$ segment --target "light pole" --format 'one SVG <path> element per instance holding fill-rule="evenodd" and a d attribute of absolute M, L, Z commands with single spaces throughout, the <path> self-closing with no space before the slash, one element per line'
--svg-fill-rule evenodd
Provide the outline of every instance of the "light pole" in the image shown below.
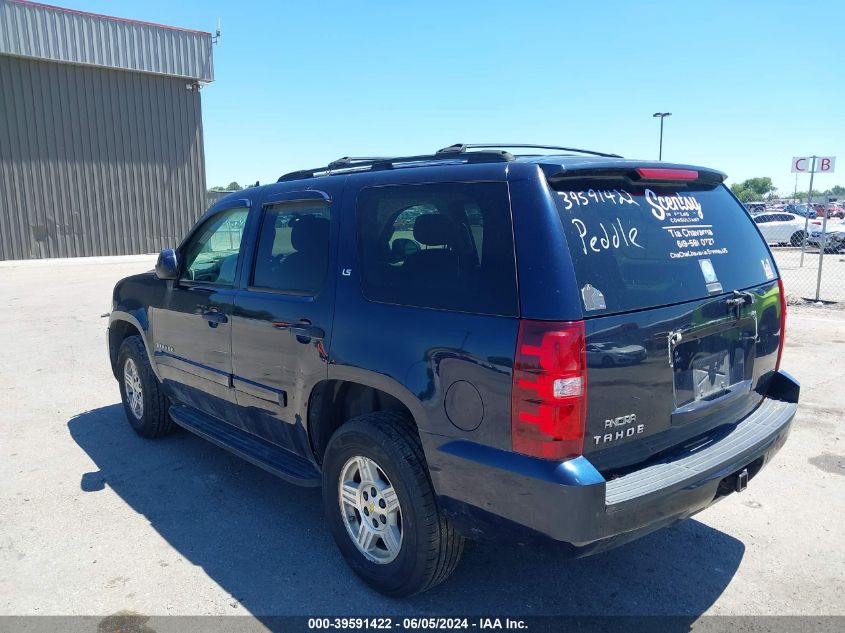
<path fill-rule="evenodd" d="M 662 160 L 662 152 L 663 132 L 664 118 L 669 116 L 673 113 L 667 112 L 657 112 L 653 114 L 654 118 L 660 118 L 660 135 L 659 156 L 659 160 Z"/>

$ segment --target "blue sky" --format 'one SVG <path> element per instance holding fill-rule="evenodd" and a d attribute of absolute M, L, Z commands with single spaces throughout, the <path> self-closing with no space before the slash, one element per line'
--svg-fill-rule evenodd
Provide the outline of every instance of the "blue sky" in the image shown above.
<path fill-rule="evenodd" d="M 280 1 L 70 0 L 55 2 L 71 8 L 209 31 L 222 19 L 223 39 L 214 51 L 216 81 L 202 90 L 208 185 L 273 181 L 285 171 L 321 165 L 344 155 L 421 154 L 455 142 L 542 142 L 617 152 L 628 157 L 657 158 L 658 124 L 651 113 L 669 110 L 664 139 L 664 159 L 716 167 L 728 173 L 731 182 L 755 176 L 771 176 L 782 193 L 792 192 L 796 179 L 788 172 L 793 154 L 839 155 L 838 173 L 817 178 L 816 189 L 845 183 L 845 7 L 841 0 L 792 2 L 774 0 L 754 2 L 558 2 L 364 1 L 352 2 Z M 799 189 L 806 189 L 808 176 L 800 176 Z"/>

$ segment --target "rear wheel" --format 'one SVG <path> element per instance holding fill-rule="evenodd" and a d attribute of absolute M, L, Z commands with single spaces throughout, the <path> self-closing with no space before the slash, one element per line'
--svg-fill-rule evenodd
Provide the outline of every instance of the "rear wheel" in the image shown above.
<path fill-rule="evenodd" d="M 802 230 L 796 232 L 791 236 L 790 241 L 791 246 L 801 246 L 805 238 L 805 232 Z"/>
<path fill-rule="evenodd" d="M 173 424 L 169 416 L 167 400 L 153 371 L 142 339 L 138 336 L 125 338 L 118 352 L 119 383 L 121 396 L 126 416 L 134 431 L 143 437 L 152 438 L 163 436 L 172 430 Z"/>
<path fill-rule="evenodd" d="M 339 428 L 329 442 L 323 461 L 323 491 L 324 507 L 333 536 L 348 564 L 366 583 L 386 595 L 401 597 L 427 590 L 445 580 L 456 568 L 464 548 L 464 540 L 447 521 L 438 507 L 422 449 L 413 423 L 405 414 L 378 412 L 357 417 Z"/>
<path fill-rule="evenodd" d="M 348 535 L 353 541 L 362 555 L 369 561 L 384 564 L 395 560 L 401 550 L 403 525 L 401 508 L 396 492 L 384 470 L 371 458 L 360 456 L 354 456 L 349 458 L 342 468 L 338 484 L 340 489 L 339 500 L 341 516 Z"/>

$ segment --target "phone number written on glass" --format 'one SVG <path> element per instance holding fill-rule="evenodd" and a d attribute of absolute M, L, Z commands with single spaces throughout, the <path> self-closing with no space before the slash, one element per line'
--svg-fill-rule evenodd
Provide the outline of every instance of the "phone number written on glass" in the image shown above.
<path fill-rule="evenodd" d="M 588 206 L 591 202 L 596 203 L 605 203 L 609 202 L 618 205 L 629 205 L 640 206 L 639 204 L 629 192 L 622 190 L 598 190 L 590 189 L 586 191 L 561 191 L 557 193 L 562 199 L 565 205 L 565 210 L 569 210 L 576 206 Z"/>

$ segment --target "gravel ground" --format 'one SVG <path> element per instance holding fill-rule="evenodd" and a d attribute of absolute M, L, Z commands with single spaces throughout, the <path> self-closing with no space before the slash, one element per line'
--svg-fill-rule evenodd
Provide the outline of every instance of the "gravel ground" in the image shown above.
<path fill-rule="evenodd" d="M 403 601 L 387 600 L 364 587 L 344 565 L 322 520 L 319 490 L 295 488 L 185 432 L 157 441 L 143 441 L 131 432 L 118 403 L 118 389 L 107 363 L 103 313 L 109 311 L 111 285 L 122 276 L 151 268 L 153 257 L 0 263 L 0 341 L 0 389 L 4 404 L 0 427 L 0 614 L 83 614 L 104 616 L 124 611 L 146 614 L 277 614 L 408 615 L 675 614 L 693 619 L 702 614 L 845 614 L 845 549 L 841 545 L 845 515 L 845 405 L 838 390 L 845 347 L 845 312 L 813 306 L 798 306 L 790 312 L 784 366 L 803 382 L 802 404 L 792 435 L 782 451 L 742 494 L 732 496 L 688 521 L 618 549 L 585 560 L 566 561 L 554 550 L 470 544 L 458 572 L 445 584 L 428 593 Z"/>

